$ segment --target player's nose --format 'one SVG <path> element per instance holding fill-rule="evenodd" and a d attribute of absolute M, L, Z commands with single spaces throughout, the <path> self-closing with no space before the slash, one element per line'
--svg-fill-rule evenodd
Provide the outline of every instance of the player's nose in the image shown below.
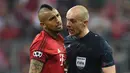
<path fill-rule="evenodd" d="M 56 21 L 59 25 L 60 21 L 60 20 L 57 16 Z"/>

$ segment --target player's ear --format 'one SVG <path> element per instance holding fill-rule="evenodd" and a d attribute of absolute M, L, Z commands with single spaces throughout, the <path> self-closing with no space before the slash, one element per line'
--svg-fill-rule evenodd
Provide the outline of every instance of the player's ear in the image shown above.
<path fill-rule="evenodd" d="M 40 26 L 44 26 L 44 23 L 42 22 L 40 22 Z"/>
<path fill-rule="evenodd" d="M 40 26 L 43 28 L 45 28 L 45 24 L 42 22 L 40 22 Z"/>

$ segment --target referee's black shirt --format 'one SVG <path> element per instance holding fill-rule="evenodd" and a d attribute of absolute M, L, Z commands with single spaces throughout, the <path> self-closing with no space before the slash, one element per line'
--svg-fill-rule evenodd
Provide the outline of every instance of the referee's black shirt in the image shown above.
<path fill-rule="evenodd" d="M 100 36 L 90 31 L 87 35 L 82 38 L 77 39 L 76 37 L 68 36 L 65 38 L 65 45 L 67 52 L 68 69 L 68 73 L 102 73 L 102 68 L 104 67 L 108 67 L 114 65 L 114 63 L 112 55 L 112 50 L 108 43 Z"/>

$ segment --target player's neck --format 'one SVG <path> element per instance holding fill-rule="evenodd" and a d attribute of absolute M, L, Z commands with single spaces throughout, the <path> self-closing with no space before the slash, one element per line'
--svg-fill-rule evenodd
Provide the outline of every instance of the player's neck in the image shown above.
<path fill-rule="evenodd" d="M 79 38 L 82 38 L 83 37 L 89 33 L 89 29 L 87 28 L 85 28 L 79 36 Z"/>
<path fill-rule="evenodd" d="M 58 33 L 53 31 L 45 30 L 52 38 L 56 39 L 58 35 Z"/>

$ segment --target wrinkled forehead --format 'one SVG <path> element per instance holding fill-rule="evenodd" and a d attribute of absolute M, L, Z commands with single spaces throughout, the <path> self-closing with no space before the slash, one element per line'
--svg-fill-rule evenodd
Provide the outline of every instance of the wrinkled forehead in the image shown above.
<path fill-rule="evenodd" d="M 68 11 L 66 15 L 66 18 L 69 19 L 76 19 L 76 20 L 80 19 L 80 13 L 78 12 L 72 11 Z"/>
<path fill-rule="evenodd" d="M 54 8 L 51 12 L 51 10 L 45 11 L 40 14 L 40 18 L 41 16 L 42 20 L 46 21 L 44 20 L 47 20 L 52 17 L 60 13 L 55 9 Z"/>

